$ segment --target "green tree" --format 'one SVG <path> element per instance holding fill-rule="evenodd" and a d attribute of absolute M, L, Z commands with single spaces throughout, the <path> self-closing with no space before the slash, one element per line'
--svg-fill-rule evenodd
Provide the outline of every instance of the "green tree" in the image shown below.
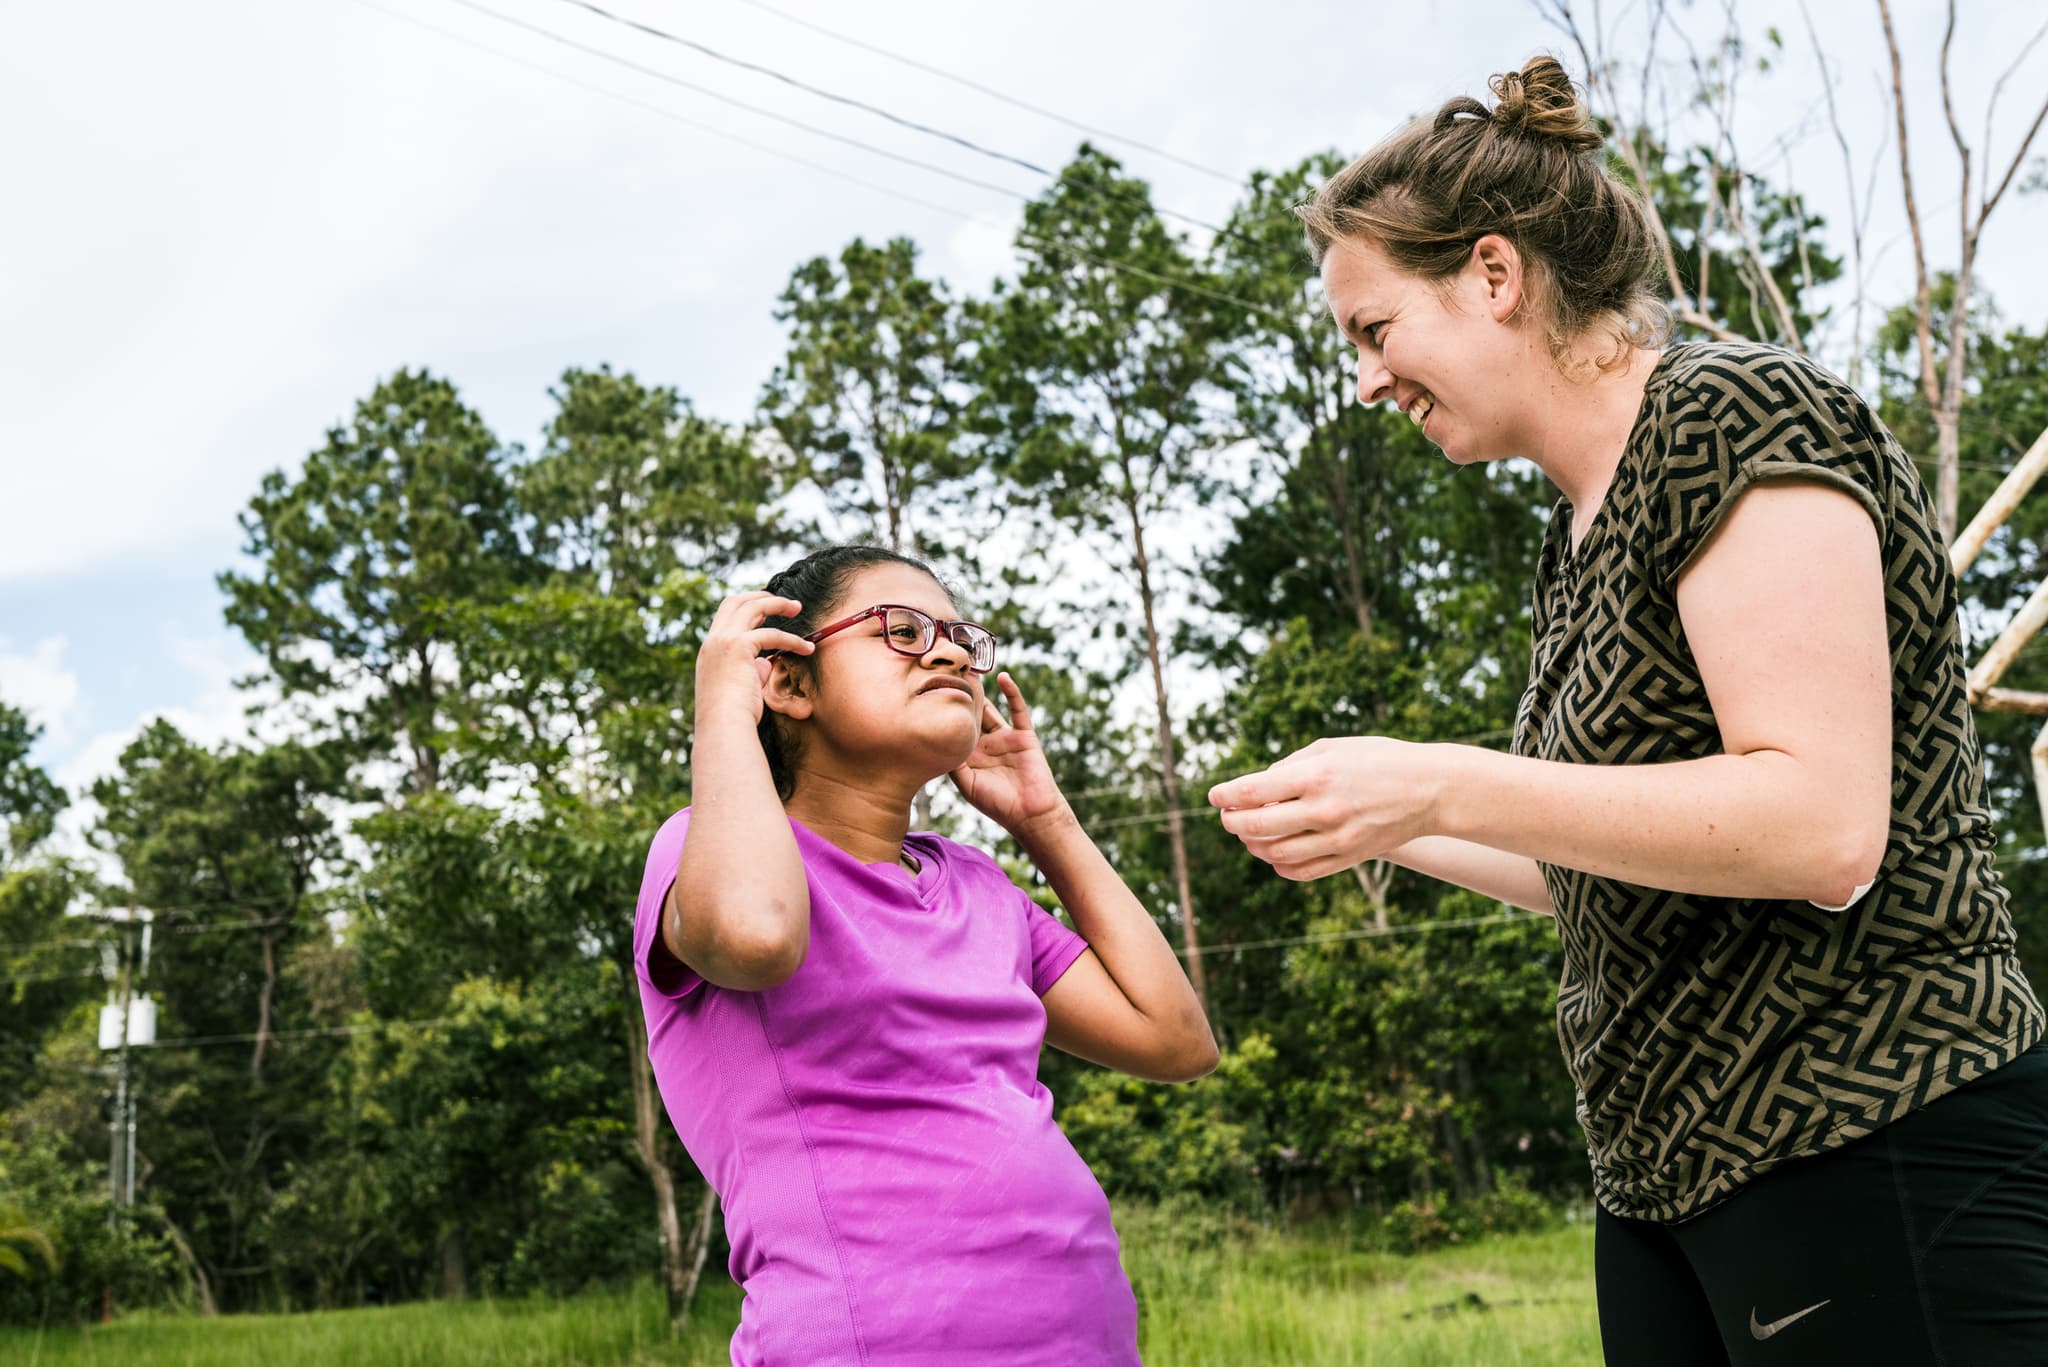
<path fill-rule="evenodd" d="M 942 284 L 917 274 L 917 246 L 903 237 L 876 248 L 856 237 L 835 260 L 820 256 L 796 268 L 774 315 L 791 330 L 788 350 L 763 390 L 762 414 L 836 508 L 852 512 L 869 527 L 874 538 L 894 550 L 930 556 L 951 545 L 951 494 L 969 470 L 960 448 L 963 328 L 959 309 Z"/>
<path fill-rule="evenodd" d="M 50 834 L 67 801 L 64 792 L 28 757 L 43 728 L 33 724 L 23 712 L 0 700 L 0 872 L 19 860 Z"/>
<path fill-rule="evenodd" d="M 1665 146 L 1647 128 L 1631 128 L 1632 157 L 1617 150 L 1609 166 L 1615 175 L 1639 191 L 1645 188 L 1633 168 L 1644 168 L 1678 275 L 1666 285 L 1690 306 L 1680 314 L 1681 331 L 1697 334 L 1711 329 L 1804 351 L 1828 312 L 1820 293 L 1842 275 L 1843 261 L 1827 249 L 1824 218 L 1809 209 L 1797 191 L 1783 190 L 1707 145 L 1693 145 L 1680 151 Z"/>
<path fill-rule="evenodd" d="M 348 747 L 343 741 L 207 750 L 159 719 L 123 751 L 117 770 L 92 788 L 102 812 L 90 838 L 120 862 L 124 884 L 105 894 L 152 911 L 153 953 L 138 988 L 160 1000 L 159 1037 L 196 1043 L 149 1050 L 131 1060 L 142 1101 L 138 1140 L 139 1195 L 164 1222 L 205 1300 L 242 1308 L 291 1291 L 289 1270 L 269 1267 L 256 1235 L 284 1165 L 306 1155 L 306 1134 L 298 1119 L 311 1102 L 332 1043 L 300 1032 L 340 1022 L 316 1022 L 285 970 L 295 945 L 326 936 L 320 885 L 324 872 L 341 864 L 340 838 L 330 806 L 355 795 L 346 778 Z"/>
<path fill-rule="evenodd" d="M 460 689 L 463 668 L 446 635 L 445 616 L 452 604 L 498 600 L 521 576 L 525 563 L 516 535 L 505 453 L 478 415 L 463 405 L 453 385 L 422 371 L 399 371 L 358 404 L 351 423 L 331 429 L 294 478 L 273 470 L 241 518 L 254 568 L 220 574 L 228 621 L 245 635 L 287 694 L 324 701 L 338 729 L 353 739 L 367 757 L 400 747 L 413 792 L 439 786 L 447 737 L 447 694 Z"/>
<path fill-rule="evenodd" d="M 1073 620 L 1093 619 L 1092 637 L 1136 641 L 1141 652 L 1127 666 L 1148 671 L 1155 716 L 1154 754 L 1167 823 L 1172 883 L 1164 890 L 1177 908 L 1190 975 L 1199 994 L 1206 991 L 1185 825 L 1181 765 L 1169 680 L 1172 629 L 1167 598 L 1174 568 L 1174 522 L 1198 510 L 1213 486 L 1211 414 L 1221 370 L 1215 349 L 1226 330 L 1212 305 L 1216 293 L 1183 242 L 1164 227 L 1144 183 L 1125 175 L 1115 160 L 1085 145 L 1052 187 L 1026 206 L 1018 240 L 1020 272 L 979 309 L 980 434 L 1023 508 L 1092 549 L 1116 575 L 1121 588 L 1108 603 L 1066 609 Z M 1090 662 L 1121 677 L 1120 655 Z"/>
<path fill-rule="evenodd" d="M 649 1066 L 631 942 L 631 916 L 649 837 L 687 795 L 696 644 L 726 582 L 744 562 L 779 545 L 785 534 L 771 499 L 783 473 L 754 436 L 699 419 L 675 393 L 603 369 L 565 374 L 541 456 L 518 472 L 516 491 L 536 557 L 533 580 L 500 600 L 461 606 L 447 623 L 477 681 L 466 698 L 469 745 L 481 762 L 461 799 L 384 814 L 371 827 L 384 861 L 406 871 L 366 918 L 359 941 L 373 1000 L 437 999 L 479 968 L 498 983 L 538 989 L 560 974 L 597 973 L 614 991 L 600 1038 L 623 1046 L 632 1103 L 629 1151 L 652 1188 L 663 1273 L 677 1327 L 686 1315 L 714 1212 L 698 1197 L 695 1224 L 686 1230 L 677 1208 L 678 1179 L 686 1168 L 660 1109 Z M 485 917 L 463 884 L 485 869 L 508 891 Z M 519 792 L 528 802 L 515 816 L 483 794 Z"/>

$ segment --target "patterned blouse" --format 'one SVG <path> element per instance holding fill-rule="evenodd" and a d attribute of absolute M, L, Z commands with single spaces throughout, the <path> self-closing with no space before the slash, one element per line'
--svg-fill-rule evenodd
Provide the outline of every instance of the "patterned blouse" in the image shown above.
<path fill-rule="evenodd" d="M 1841 489 L 1869 512 L 1880 535 L 1892 670 L 1892 790 L 1889 840 L 1877 882 L 1845 911 L 1828 911 L 1805 902 L 1684 895 L 1544 865 L 1564 952 L 1557 1020 L 1602 1205 L 1618 1215 L 1672 1222 L 1696 1215 L 1776 1165 L 1860 1138 L 2014 1058 L 2042 1037 L 2043 1010 L 2017 963 L 2006 893 L 1993 868 L 1993 837 L 1959 639 L 1957 590 L 1918 475 L 1896 442 L 1852 389 L 1808 360 L 1770 347 L 1716 343 L 1673 346 L 1659 359 L 1607 498 L 1574 552 L 1569 505 L 1557 505 L 1538 563 L 1532 672 L 1514 730 L 1515 753 L 1577 764 L 1659 764 L 1719 754 L 1721 738 L 1676 608 L 1676 582 L 1742 493 L 1760 480 L 1796 477 Z"/>

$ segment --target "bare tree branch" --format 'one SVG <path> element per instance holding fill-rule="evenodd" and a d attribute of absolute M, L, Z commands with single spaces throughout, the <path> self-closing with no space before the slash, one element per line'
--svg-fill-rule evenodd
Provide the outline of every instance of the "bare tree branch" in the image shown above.
<path fill-rule="evenodd" d="M 1986 166 L 1991 165 L 1992 130 L 1996 106 L 2008 81 L 2017 71 L 2034 48 L 2048 33 L 2048 22 L 2044 22 L 2021 49 L 2013 61 L 1995 82 L 1987 103 L 1983 141 Z"/>
<path fill-rule="evenodd" d="M 2002 198 L 2024 160 L 2033 140 L 2048 119 L 2048 98 L 2044 100 L 1996 190 L 1985 202 L 1978 217 L 1978 230 L 1980 234 L 1985 220 Z"/>
<path fill-rule="evenodd" d="M 1876 0 L 1890 59 L 1892 96 L 1906 214 L 1913 244 L 1916 285 L 1915 302 L 1917 347 L 1920 359 L 1920 376 L 1922 391 L 1930 407 L 1940 407 L 1941 394 L 1934 363 L 1931 316 L 1931 291 L 1927 269 L 1923 230 L 1913 188 L 1907 132 L 1905 95 L 1899 51 L 1887 0 Z"/>

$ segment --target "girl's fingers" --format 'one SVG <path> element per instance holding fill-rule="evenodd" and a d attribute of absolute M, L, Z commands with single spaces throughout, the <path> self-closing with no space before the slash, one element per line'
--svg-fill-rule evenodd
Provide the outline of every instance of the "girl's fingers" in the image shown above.
<path fill-rule="evenodd" d="M 982 730 L 984 734 L 990 734 L 1003 728 L 1005 724 L 1004 719 L 992 700 L 984 698 L 982 721 Z"/>
<path fill-rule="evenodd" d="M 998 675 L 998 682 L 1010 714 L 1010 724 L 1019 730 L 1030 731 L 1032 727 L 1029 709 L 1025 702 L 1021 689 L 1006 670 Z"/>
<path fill-rule="evenodd" d="M 816 643 L 779 628 L 759 627 L 747 632 L 747 639 L 759 654 L 780 651 L 808 656 L 816 650 Z"/>
<path fill-rule="evenodd" d="M 745 618 L 751 613 L 754 625 L 770 616 L 794 616 L 802 610 L 802 604 L 796 600 L 762 590 L 748 590 L 728 596 L 722 601 L 714 615 L 714 623 L 721 621 L 729 622 L 735 618 Z"/>

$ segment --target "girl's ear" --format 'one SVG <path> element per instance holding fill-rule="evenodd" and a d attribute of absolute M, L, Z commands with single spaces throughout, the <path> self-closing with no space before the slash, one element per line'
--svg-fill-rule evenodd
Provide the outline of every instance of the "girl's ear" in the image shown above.
<path fill-rule="evenodd" d="M 812 713 L 814 702 L 807 670 L 794 664 L 789 656 L 778 655 L 760 662 L 768 666 L 762 687 L 764 707 L 780 715 L 798 721 L 807 720 Z"/>

